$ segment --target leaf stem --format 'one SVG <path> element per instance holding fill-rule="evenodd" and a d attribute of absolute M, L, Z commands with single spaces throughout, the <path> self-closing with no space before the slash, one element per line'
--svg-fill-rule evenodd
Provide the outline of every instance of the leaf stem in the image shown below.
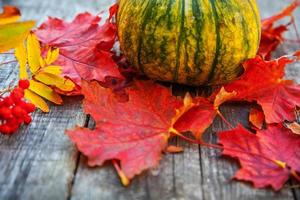
<path fill-rule="evenodd" d="M 128 186 L 130 182 L 130 180 L 129 180 L 121 169 L 117 161 L 118 160 L 112 160 L 113 165 L 115 168 L 119 176 L 121 181 L 124 186 Z"/>
<path fill-rule="evenodd" d="M 229 122 L 219 110 L 217 110 L 217 114 L 219 115 L 223 122 L 225 122 L 227 126 L 231 128 L 232 129 L 234 129 L 233 125 Z"/>
<path fill-rule="evenodd" d="M 299 182 L 300 182 L 300 177 L 296 171 L 292 170 L 291 173 L 294 178 Z"/>

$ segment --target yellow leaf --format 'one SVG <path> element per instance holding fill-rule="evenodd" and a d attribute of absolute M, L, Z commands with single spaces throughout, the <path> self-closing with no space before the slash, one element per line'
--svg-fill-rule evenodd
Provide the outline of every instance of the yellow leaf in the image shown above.
<path fill-rule="evenodd" d="M 0 26 L 0 53 L 3 52 L 5 52 L 17 46 L 22 42 L 23 42 L 29 33 L 31 28 L 35 25 L 35 22 L 33 21 L 28 21 L 26 22 L 19 22 L 1 25 Z"/>
<path fill-rule="evenodd" d="M 33 92 L 27 89 L 26 91 L 25 89 L 25 98 L 35 105 L 36 107 L 40 109 L 44 112 L 49 112 L 49 108 L 46 102 L 39 96 Z"/>
<path fill-rule="evenodd" d="M 61 98 L 53 89 L 46 85 L 42 83 L 38 82 L 34 80 L 30 80 L 30 85 L 29 89 L 42 97 L 56 104 L 62 104 L 63 102 Z"/>
<path fill-rule="evenodd" d="M 19 63 L 20 68 L 19 71 L 19 75 L 20 79 L 28 79 L 27 68 L 26 70 L 27 62 L 27 56 L 26 49 L 23 43 L 19 43 L 21 44 L 15 48 L 15 56 Z"/>
<path fill-rule="evenodd" d="M 74 90 L 75 84 L 70 80 L 54 74 L 43 72 L 41 72 L 34 76 L 35 79 L 47 85 L 54 86 L 63 91 L 69 92 L 70 91 Z"/>
<path fill-rule="evenodd" d="M 3 6 L 3 13 L 0 14 L 0 25 L 2 24 L 6 24 L 15 22 L 19 20 L 21 15 L 21 14 L 18 8 L 17 8 L 13 6 L 5 5 L 7 6 Z"/>
<path fill-rule="evenodd" d="M 46 66 L 45 60 L 41 57 L 43 56 L 40 56 L 39 61 L 39 67 L 42 68 Z"/>
<path fill-rule="evenodd" d="M 62 73 L 62 69 L 61 66 L 56 66 L 54 65 L 50 66 L 52 65 L 48 66 L 47 66 L 39 70 L 40 72 L 51 73 L 49 74 L 60 75 Z"/>
<path fill-rule="evenodd" d="M 56 61 L 59 55 L 59 50 L 58 48 L 53 50 L 51 49 L 49 49 L 47 53 L 47 55 L 45 61 L 46 65 L 50 65 L 55 61 Z"/>
<path fill-rule="evenodd" d="M 41 62 L 41 51 L 40 44 L 37 38 L 34 34 L 32 34 L 32 33 L 28 35 L 27 42 L 27 48 L 28 60 L 29 68 L 30 70 L 33 74 L 39 70 Z"/>

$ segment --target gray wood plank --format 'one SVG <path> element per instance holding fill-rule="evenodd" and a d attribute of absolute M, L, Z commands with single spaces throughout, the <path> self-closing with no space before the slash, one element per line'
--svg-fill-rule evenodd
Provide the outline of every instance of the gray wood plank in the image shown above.
<path fill-rule="evenodd" d="M 23 128 L 17 133 L 11 137 L 0 135 L 0 199 L 26 199 L 30 200 L 39 199 L 65 199 L 69 192 L 69 185 L 73 177 L 73 173 L 76 166 L 76 159 L 79 154 L 64 134 L 65 129 L 72 127 L 77 123 L 83 125 L 85 120 L 85 116 L 80 110 L 80 98 L 75 99 L 66 99 L 64 107 L 51 107 L 51 112 L 46 115 L 40 112 L 36 112 L 33 117 L 33 121 L 31 125 Z"/>
<path fill-rule="evenodd" d="M 300 200 L 300 186 L 299 182 L 295 181 L 292 181 L 291 184 L 291 188 L 292 186 L 293 193 L 295 200 Z"/>
<path fill-rule="evenodd" d="M 81 98 L 66 98 L 64 106 L 51 106 L 51 112 L 48 114 L 44 114 L 38 111 L 33 116 L 33 121 L 30 126 L 25 126 L 17 133 L 11 137 L 0 135 L 0 200 L 13 199 L 26 199 L 30 200 L 39 199 L 66 199 L 69 194 L 70 188 L 70 184 L 73 178 L 78 153 L 74 146 L 64 134 L 66 128 L 73 127 L 75 124 L 84 125 L 85 120 L 85 116 L 81 111 Z M 69 15 L 62 9 L 67 8 L 74 13 L 78 11 L 79 5 L 71 4 L 67 5 L 65 1 L 43 1 L 37 2 L 33 0 L 29 0 L 21 1 L 1 1 L 1 4 L 12 4 L 21 8 L 23 15 L 25 19 L 34 19 L 38 21 L 45 20 L 47 15 L 54 15 L 59 16 L 62 14 Z M 12 82 L 16 83 L 18 76 L 18 68 L 13 64 L 5 67 L 1 67 L 0 79 L 1 87 L 5 87 Z M 61 9 L 57 9 L 58 5 L 62 5 Z M 91 5 L 92 8 L 96 9 Z"/>

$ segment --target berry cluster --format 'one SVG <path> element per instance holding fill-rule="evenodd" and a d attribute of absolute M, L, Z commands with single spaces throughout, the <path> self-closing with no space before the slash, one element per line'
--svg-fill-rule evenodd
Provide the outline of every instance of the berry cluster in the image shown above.
<path fill-rule="evenodd" d="M 4 134 L 11 134 L 17 130 L 23 123 L 28 124 L 33 120 L 29 114 L 35 111 L 35 106 L 31 103 L 25 102 L 24 97 L 24 90 L 29 88 L 29 81 L 27 80 L 20 80 L 18 86 L 13 89 L 7 97 L 0 96 L 0 132 Z"/>

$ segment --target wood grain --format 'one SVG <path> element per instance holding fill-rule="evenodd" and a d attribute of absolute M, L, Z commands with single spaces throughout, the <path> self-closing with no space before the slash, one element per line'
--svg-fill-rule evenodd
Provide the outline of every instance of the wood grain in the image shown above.
<path fill-rule="evenodd" d="M 39 112 L 35 112 L 33 122 L 30 126 L 22 128 L 19 133 L 11 137 L 0 136 L 0 200 L 13 199 L 31 200 L 40 199 L 72 199 L 76 200 L 111 199 L 153 200 L 162 199 L 204 199 L 208 200 L 255 199 L 261 200 L 266 199 L 280 199 L 287 200 L 300 199 L 299 189 L 292 189 L 286 188 L 277 194 L 271 190 L 255 190 L 250 184 L 233 181 L 231 179 L 239 165 L 230 159 L 220 158 L 220 152 L 195 145 L 191 145 L 181 140 L 173 139 L 171 143 L 175 145 L 184 146 L 185 152 L 181 154 L 165 154 L 157 169 L 150 170 L 135 178 L 127 189 L 122 186 L 114 169 L 108 161 L 103 167 L 89 168 L 86 164 L 86 158 L 77 152 L 75 148 L 64 134 L 65 129 L 72 127 L 76 124 L 85 125 L 86 117 L 81 110 L 80 98 L 66 98 L 64 107 L 51 106 L 51 113 L 46 115 Z M 0 5 L 9 4 L 16 5 L 22 10 L 24 19 L 36 19 L 39 24 L 46 19 L 48 15 L 54 16 L 70 20 L 79 12 L 88 11 L 96 14 L 105 9 L 115 1 L 111 0 L 53 0 L 49 1 L 37 0 L 0 0 Z M 228 104 L 222 107 L 222 111 L 226 118 L 235 126 L 239 122 L 247 126 L 249 105 Z M 291 1 L 285 0 L 278 1 L 268 0 L 258 0 L 263 17 L 267 17 L 280 10 Z M 5 87 L 11 82 L 16 83 L 18 71 L 13 63 L 5 68 L 1 68 L 0 79 L 0 86 Z M 220 119 L 216 119 L 213 125 L 205 134 L 205 140 L 216 143 L 216 132 L 228 129 Z M 288 67 L 287 76 L 300 81 L 300 69 L 298 64 Z M 282 55 L 289 53 L 298 48 L 297 44 L 282 45 L 276 55 Z M 174 90 L 176 94 L 182 94 L 188 90 L 195 93 L 195 89 L 175 86 Z M 291 30 L 286 37 L 294 38 L 295 34 Z M 94 123 L 90 119 L 89 127 L 93 127 Z M 299 10 L 295 17 L 300 18 Z"/>
<path fill-rule="evenodd" d="M 66 98 L 64 106 L 51 106 L 51 112 L 48 114 L 44 114 L 38 111 L 33 116 L 33 121 L 30 126 L 25 126 L 17 133 L 11 137 L 0 135 L 0 199 L 3 200 L 9 199 L 13 200 L 18 199 L 30 200 L 49 199 L 61 200 L 66 199 L 70 190 L 70 183 L 73 178 L 76 165 L 76 159 L 79 153 L 64 134 L 66 128 L 72 128 L 75 124 L 84 125 L 85 117 L 81 110 L 81 98 Z M 58 9 L 59 5 L 59 1 L 41 1 L 38 3 L 35 1 L 5 1 L 1 4 L 12 4 L 21 8 L 25 19 L 35 19 L 38 21 L 45 20 L 47 15 L 57 15 L 64 12 Z M 11 83 L 15 84 L 18 78 L 18 69 L 15 64 L 12 64 L 1 68 L 0 79 L 1 87 L 6 87 Z M 72 10 L 72 5 L 67 6 Z"/>
<path fill-rule="evenodd" d="M 26 199 L 30 200 L 41 199 L 64 199 L 68 194 L 70 181 L 72 180 L 74 170 L 76 166 L 76 158 L 78 153 L 68 139 L 64 134 L 65 129 L 72 127 L 77 123 L 84 126 L 85 117 L 80 110 L 80 99 L 66 99 L 64 107 L 52 107 L 50 113 L 46 115 L 40 112 L 36 112 L 33 117 L 33 123 L 29 126 L 23 128 L 16 134 L 11 137 L 5 136 L 0 136 L 0 199 Z"/>

